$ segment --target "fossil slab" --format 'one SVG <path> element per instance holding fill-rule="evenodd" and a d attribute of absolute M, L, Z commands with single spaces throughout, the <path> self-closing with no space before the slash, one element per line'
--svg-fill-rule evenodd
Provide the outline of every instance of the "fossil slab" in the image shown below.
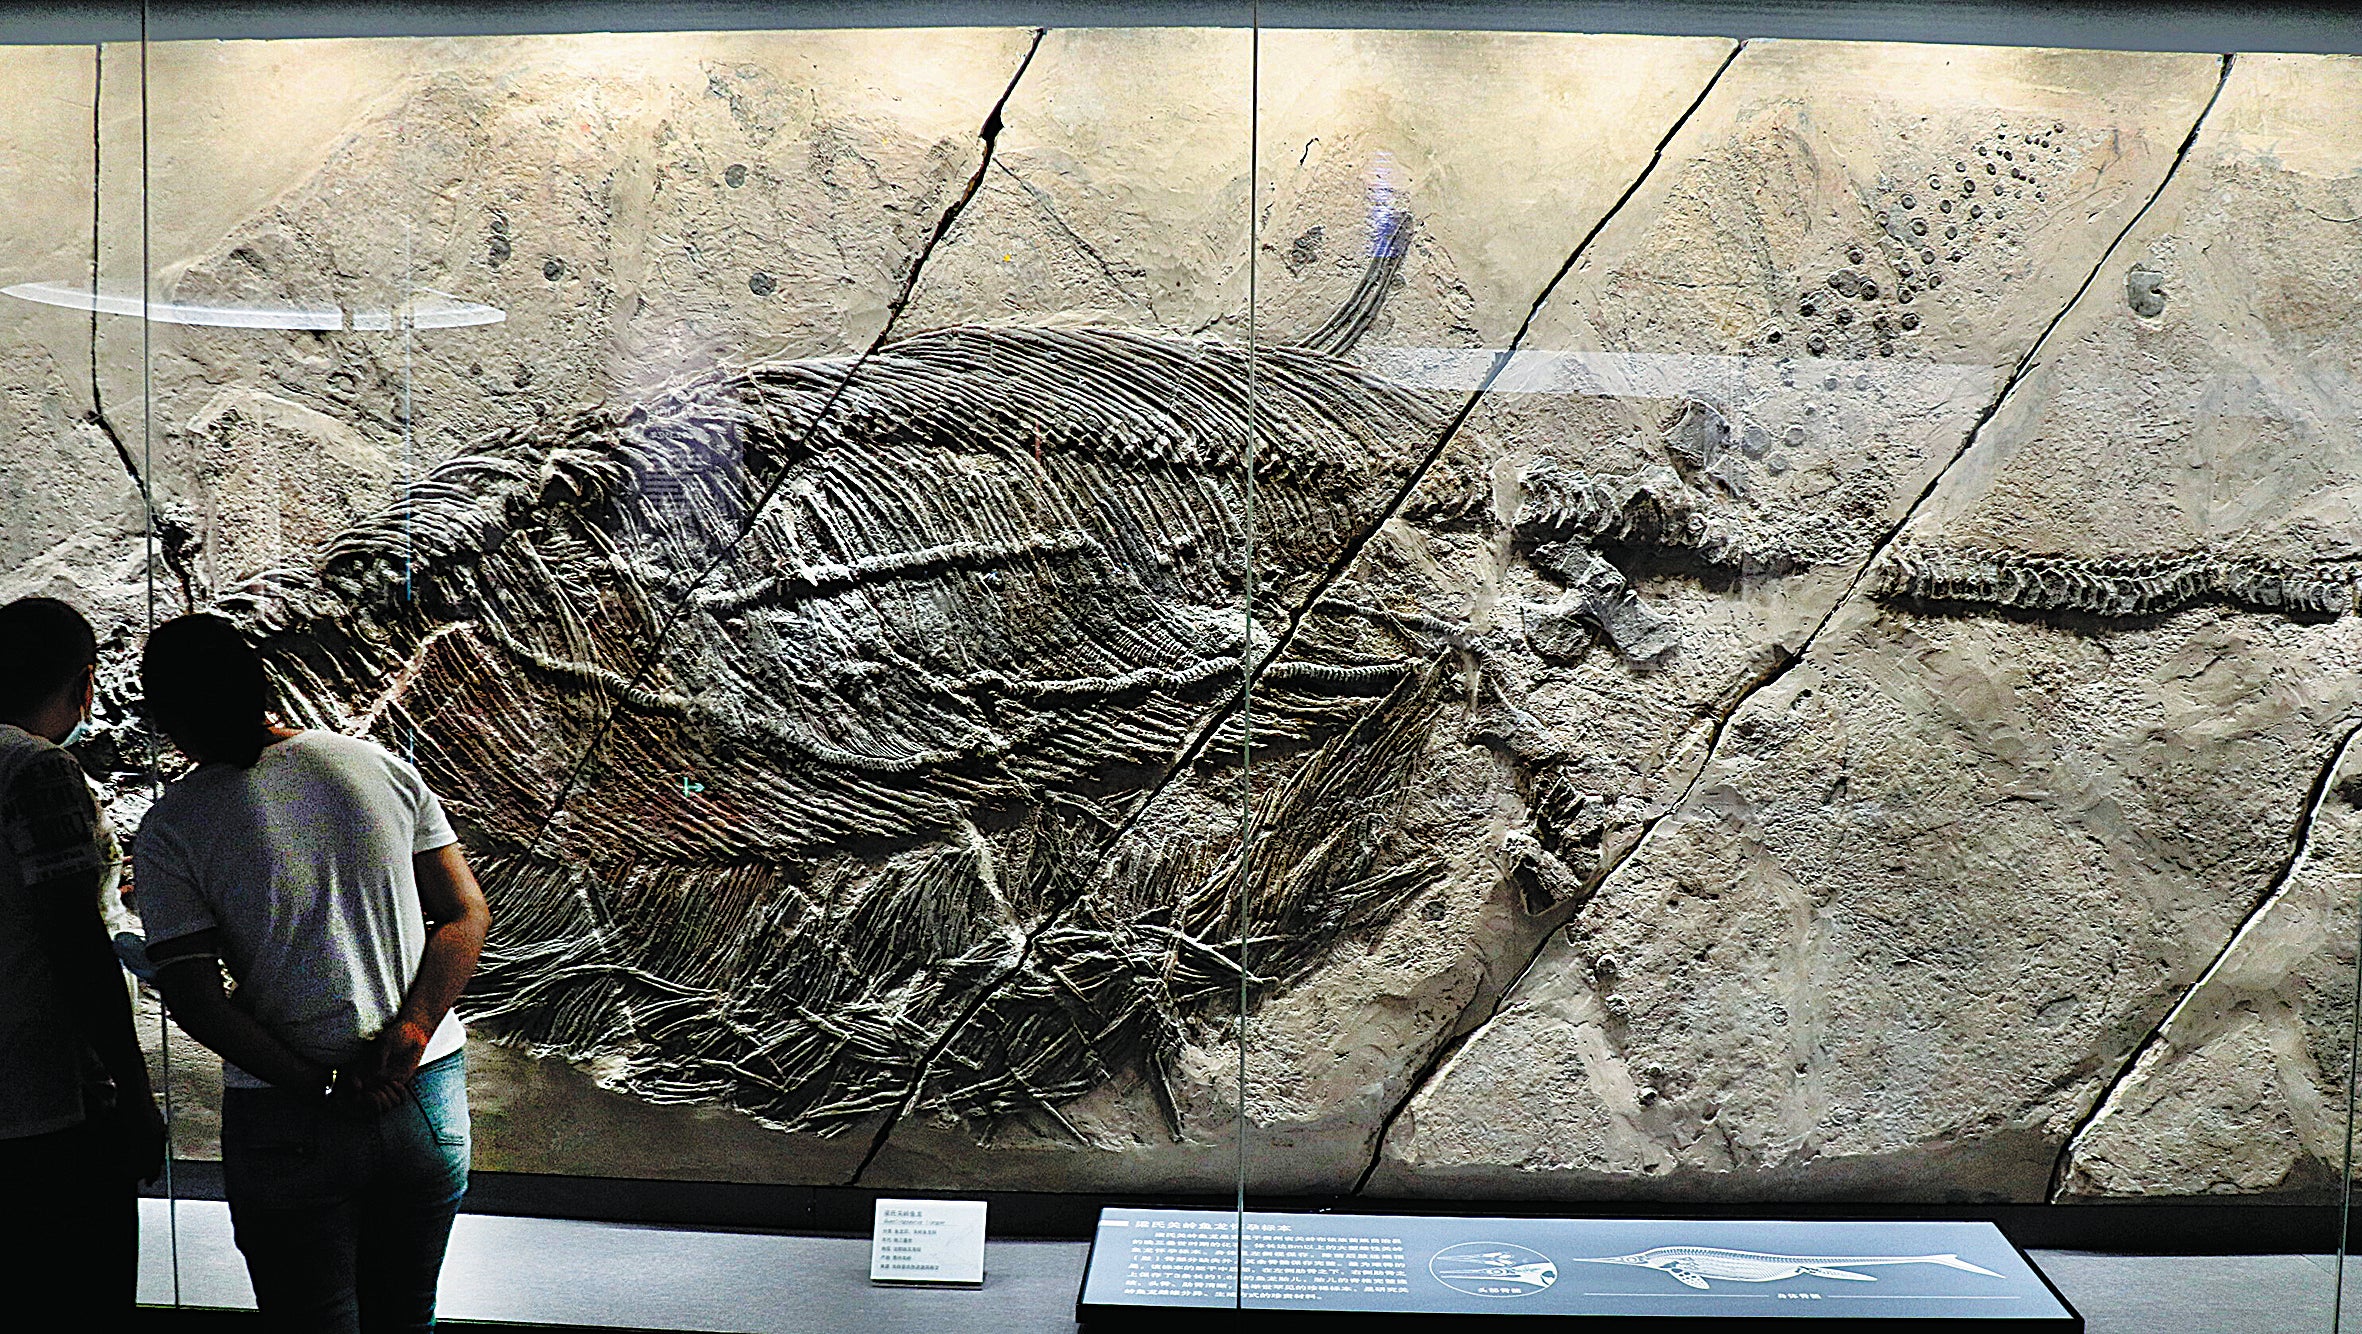
<path fill-rule="evenodd" d="M 0 324 L 0 430 L 11 443 L 0 459 L 0 570 L 9 597 L 36 591 L 133 606 L 146 590 L 134 547 L 141 528 L 136 492 L 109 424 L 99 420 L 92 401 L 92 320 L 10 301 L 10 317 Z M 0 286 L 64 275 L 87 282 L 95 266 L 94 231 L 100 203 L 97 174 L 97 58 L 89 48 L 0 47 L 0 85 L 13 106 L 26 109 L 0 126 L 0 198 L 8 207 L 7 245 L 0 255 Z M 134 430 L 123 438 L 132 449 L 139 443 Z"/>
<path fill-rule="evenodd" d="M 11 587 L 66 589 L 136 619 L 142 538 L 121 408 L 152 369 L 162 602 L 222 607 L 259 630 L 292 714 L 413 752 L 463 823 L 501 924 L 468 1012 L 483 1036 L 484 1165 L 518 1170 L 1045 1189 L 1224 1187 L 1243 1149 L 1256 1187 L 1418 1193 L 1991 1198 L 2317 1190 L 2328 1176 L 2339 953 L 2298 945 L 2346 872 L 2331 758 L 2356 721 L 2353 61 L 2256 57 L 2189 56 L 1462 33 L 1265 33 L 1259 106 L 1240 31 L 962 31 L 160 45 L 153 55 L 156 293 L 189 304 L 482 302 L 506 318 L 474 329 L 167 329 L 34 307 L 0 330 L 14 420 L 72 521 L 6 533 Z M 10 128 L 9 190 L 43 197 L 9 281 L 137 278 L 132 218 L 72 182 L 130 180 L 131 103 L 100 76 L 115 50 L 10 63 L 78 112 Z"/>
<path fill-rule="evenodd" d="M 2264 1082 L 2315 1104 L 2287 1067 L 2199 1092 L 2247 1029 L 2187 1057 L 2169 1040 L 2152 1046 L 2075 1155 L 2061 1157 L 2120 1072 L 2275 888 L 2307 831 L 2325 768 L 2362 713 L 2352 592 L 2351 402 L 2258 390 L 2348 376 L 2356 357 L 2332 295 L 2358 256 L 2323 226 L 2307 263 L 2253 244 L 2278 225 L 2302 229 L 2352 195 L 2352 61 L 2241 57 L 2180 166 L 2080 291 L 1969 447 L 1795 666 L 1743 700 L 1689 793 L 1554 941 L 1498 1015 L 1459 1050 L 1402 1115 L 1373 1188 L 1640 1194 L 2045 1199 L 2061 1166 L 2078 1192 L 2172 1193 L 2317 1180 L 2321 1136 L 2259 1114 L 2250 1137 L 2191 1119 Z M 2345 999 L 2291 971 L 2280 1032 L 2327 1029 Z M 2161 315 L 2127 303 L 2126 268 L 2187 257 Z M 1521 1073 L 1531 1091 L 1511 1112 L 1477 1112 Z"/>
<path fill-rule="evenodd" d="M 2005 375 L 2100 257 L 2109 235 L 2087 221 L 2097 215 L 2121 227 L 2147 199 L 2212 88 L 2211 61 L 1759 42 L 1738 53 L 1626 203 L 1541 305 L 1526 339 L 1401 512 L 1307 623 L 1312 642 L 1365 647 L 1417 629 L 1456 644 L 1470 688 L 1457 739 L 1489 768 L 1503 807 L 1447 838 L 1473 852 L 1467 891 L 1487 897 L 1517 943 L 1475 969 L 1454 961 L 1466 1007 L 1459 1025 L 1421 1035 L 1412 1051 L 1427 1060 L 1488 1011 L 1549 931 L 1564 922 L 1697 772 L 1720 716 L 1800 645 L 1971 430 Z M 2039 184 L 1986 216 L 1990 185 L 1963 194 L 1969 168 L 2036 126 L 2060 148 Z M 1470 380 L 1486 363 L 1401 349 L 1378 363 L 1415 382 Z M 1368 1188 L 1386 1194 L 1458 1187 L 1381 1160 Z"/>
<path fill-rule="evenodd" d="M 288 302 L 401 312 L 422 292 L 468 299 L 505 315 L 491 327 L 269 338 L 246 329 L 150 327 L 159 495 L 169 554 L 182 557 L 197 597 L 217 596 L 276 566 L 309 564 L 319 543 L 277 539 L 353 523 L 486 434 L 603 401 L 636 401 L 724 362 L 864 347 L 981 154 L 975 132 L 1032 42 L 1022 30 L 157 43 L 148 56 L 155 118 L 151 249 L 156 297 L 226 306 Z M 308 450 L 339 466 L 347 439 L 376 452 L 391 475 L 365 504 L 348 504 L 345 482 L 287 471 Z M 139 322 L 108 325 L 114 378 L 138 390 Z M 136 291 L 139 216 L 132 211 L 109 227 L 107 249 Z M 280 515 L 265 518 L 239 488 L 269 483 Z M 261 418 L 260 430 L 216 431 L 224 410 Z"/>
<path fill-rule="evenodd" d="M 2278 887 L 2159 1026 L 2068 1148 L 2056 1186 L 2057 1198 L 2232 1195 L 2334 1199 L 2347 1151 L 2346 1096 L 2351 1054 L 2358 901 L 2362 901 L 2362 749 L 2350 740 L 2319 794 L 2302 854 Z"/>
<path fill-rule="evenodd" d="M 1265 345 L 1344 346 L 1347 361 L 1379 366 L 1389 347 L 1470 347 L 1508 338 L 1569 253 L 1645 170 L 1652 150 L 1731 52 L 1730 42 L 1463 34 L 1284 32 L 1265 34 L 1257 330 Z M 1248 1171 L 1265 1188 L 1343 1190 L 1360 1173 L 1389 1096 L 1413 1077 L 1422 1047 L 1469 1003 L 1470 958 L 1517 951 L 1518 919 L 1491 896 L 1492 852 L 1465 829 L 1509 814 L 1490 762 L 1449 742 L 1465 683 L 1436 643 L 1379 642 L 1287 657 L 1258 681 L 1251 711 L 1257 855 L 1244 871 L 1255 1009 L 1247 1028 Z M 1156 1079 L 1129 1070 L 1049 1115 L 1029 1107 L 994 1122 L 958 1117 L 948 1094 L 1004 1044 L 1040 1040 L 1021 1027 L 981 1021 L 953 1038 L 911 1117 L 891 1135 L 862 1181 L 881 1185 L 971 1181 L 1010 1186 L 1220 1188 L 1236 1171 L 1238 986 L 1207 995 Z M 1060 164 L 1063 196 L 1113 199 L 1119 227 L 1141 189 L 1131 173 L 1076 153 L 1055 112 L 1111 84 L 1129 90 L 1135 114 L 1181 143 L 1179 177 L 1210 156 L 1233 188 L 1244 186 L 1245 103 L 1159 96 L 1163 44 L 1079 34 L 1069 42 L 1094 58 L 1071 64 L 1054 32 L 1009 107 L 1008 162 Z M 1113 855 L 1116 874 L 1132 878 L 1189 842 L 1236 848 L 1242 805 L 1230 786 L 1242 735 L 1233 723 L 1149 805 Z M 1294 537 L 1301 523 L 1265 501 L 1257 533 L 1256 652 L 1278 642 L 1338 559 L 1382 520 L 1392 494 L 1372 493 L 1331 547 L 1308 547 Z M 1175 221 L 1202 228 L 1210 263 L 1193 282 L 1228 293 L 1220 329 L 1244 338 L 1243 207 Z M 1429 418 L 1369 462 L 1401 484 L 1463 392 L 1456 386 L 1412 386 Z M 1311 964 L 1275 928 L 1324 898 L 1343 938 Z M 1236 899 L 1199 917 L 1201 940 L 1234 952 Z M 1077 929 L 1140 893 L 1120 880 L 1078 902 Z M 1338 742 L 1379 749 L 1368 778 L 1345 783 Z M 1431 698 L 1388 694 L 1408 668 L 1434 673 Z M 1109 265 L 1173 248 L 1171 240 L 1103 249 Z M 1466 76 L 1403 85 L 1405 70 L 1433 65 Z M 1355 895 L 1377 891 L 1393 900 L 1383 914 L 1355 909 Z M 1549 171 L 1531 171 L 1531 143 L 1555 145 Z M 1190 87 L 1226 88 L 1223 63 Z"/>

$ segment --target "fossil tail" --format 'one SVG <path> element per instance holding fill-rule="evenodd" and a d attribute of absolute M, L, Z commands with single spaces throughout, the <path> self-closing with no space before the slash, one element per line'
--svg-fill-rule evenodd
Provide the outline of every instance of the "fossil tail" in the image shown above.
<path fill-rule="evenodd" d="M 1962 1259 L 1957 1254 L 1869 1257 L 1813 1257 L 1813 1272 L 1819 1272 L 1822 1266 L 1831 1264 L 1859 1267 L 1917 1264 L 1934 1264 L 1989 1277 L 2000 1278 L 2005 1276 Z"/>
<path fill-rule="evenodd" d="M 1303 350 L 1344 357 L 1373 326 L 1389 298 L 1409 248 L 1414 223 L 1410 214 L 1399 210 L 1386 213 L 1378 221 L 1371 257 L 1361 280 L 1347 301 L 1316 331 L 1294 344 Z"/>

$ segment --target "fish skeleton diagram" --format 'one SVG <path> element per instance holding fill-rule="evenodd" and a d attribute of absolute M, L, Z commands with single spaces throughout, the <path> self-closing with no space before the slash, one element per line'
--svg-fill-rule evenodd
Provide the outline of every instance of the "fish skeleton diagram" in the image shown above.
<path fill-rule="evenodd" d="M 1559 1275 L 1556 1265 L 1540 1253 L 1524 1247 L 1501 1244 L 1473 1243 L 1446 1248 L 1432 1259 L 1429 1270 L 1442 1283 L 1457 1290 L 1482 1295 L 1526 1295 L 1552 1287 Z"/>
<path fill-rule="evenodd" d="M 1657 1270 L 1694 1289 L 1709 1290 L 1710 1281 L 1768 1283 L 1803 1277 L 1875 1282 L 1876 1276 L 1851 1271 L 1868 1267 L 1931 1264 L 1993 1278 L 2001 1275 L 1951 1254 L 1908 1256 L 1798 1256 L 1701 1247 L 1667 1246 L 1615 1257 L 1570 1257 L 1568 1263 L 1623 1265 Z"/>

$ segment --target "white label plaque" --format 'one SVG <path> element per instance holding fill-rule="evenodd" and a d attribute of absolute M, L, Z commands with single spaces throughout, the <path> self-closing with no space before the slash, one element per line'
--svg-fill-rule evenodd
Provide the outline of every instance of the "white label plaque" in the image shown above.
<path fill-rule="evenodd" d="M 987 1203 L 980 1201 L 878 1199 L 875 1206 L 870 1281 L 881 1284 L 983 1285 Z"/>

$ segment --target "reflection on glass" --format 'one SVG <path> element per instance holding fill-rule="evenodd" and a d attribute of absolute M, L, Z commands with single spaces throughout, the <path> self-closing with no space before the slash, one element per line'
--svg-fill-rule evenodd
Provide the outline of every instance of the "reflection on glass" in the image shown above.
<path fill-rule="evenodd" d="M 355 309 L 331 304 L 225 305 L 150 301 L 140 295 L 98 293 L 63 283 L 22 283 L 0 289 L 0 293 L 42 305 L 148 319 L 156 323 L 254 329 L 372 331 L 457 328 L 496 323 L 505 318 L 505 313 L 489 306 L 463 301 L 446 293 L 427 291 L 397 309 Z"/>

